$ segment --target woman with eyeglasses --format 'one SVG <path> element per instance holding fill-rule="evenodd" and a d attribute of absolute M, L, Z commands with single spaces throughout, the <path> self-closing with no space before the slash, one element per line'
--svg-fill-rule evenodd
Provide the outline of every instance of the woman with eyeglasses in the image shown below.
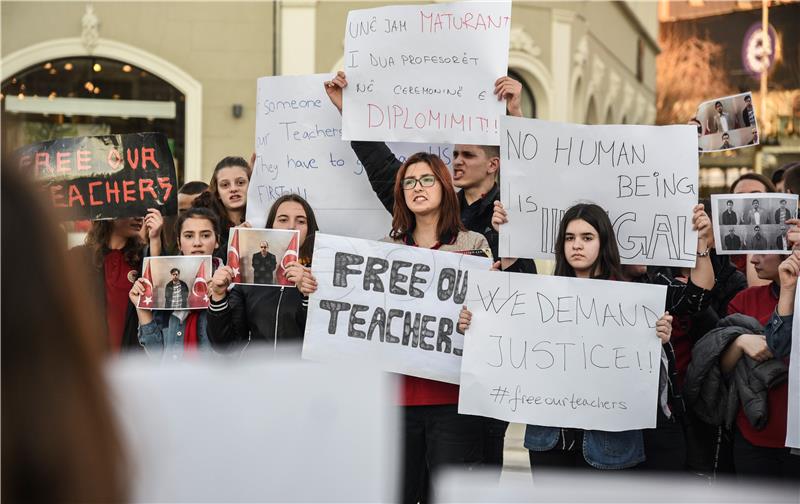
<path fill-rule="evenodd" d="M 457 408 L 459 389 L 457 385 L 404 375 L 401 400 L 404 423 L 404 451 L 402 495 L 402 502 L 425 502 L 429 500 L 428 475 L 445 466 L 475 467 L 483 462 L 483 434 L 485 418 L 459 414 Z M 488 242 L 483 235 L 466 230 L 461 221 L 458 201 L 448 169 L 438 156 L 422 152 L 410 156 L 399 169 L 395 180 L 392 231 L 383 241 L 445 251 L 474 253 L 482 250 L 487 257 L 492 257 Z M 306 295 L 316 290 L 316 282 L 311 275 L 297 285 Z"/>

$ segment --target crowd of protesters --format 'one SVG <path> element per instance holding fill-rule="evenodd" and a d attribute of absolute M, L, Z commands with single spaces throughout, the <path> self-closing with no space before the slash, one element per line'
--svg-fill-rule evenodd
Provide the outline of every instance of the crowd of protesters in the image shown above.
<path fill-rule="evenodd" d="M 698 233 L 696 267 L 689 269 L 622 265 L 614 233 L 605 209 L 591 203 L 569 207 L 561 220 L 556 243 L 555 276 L 667 285 L 667 300 L 653 335 L 662 342 L 664 361 L 660 390 L 651 400 L 658 417 L 656 429 L 614 432 L 527 425 L 524 442 L 533 471 L 541 467 L 684 472 L 711 478 L 720 474 L 800 480 L 800 458 L 785 447 L 788 397 L 788 366 L 795 292 L 800 271 L 800 252 L 730 256 L 716 254 L 708 204 L 693 207 L 693 227 Z M 152 210 L 140 218 L 94 221 L 84 244 L 64 255 L 51 253 L 39 258 L 2 254 L 5 274 L 20 270 L 6 261 L 42 261 L 30 270 L 41 276 L 88 270 L 87 295 L 94 309 L 76 315 L 72 293 L 49 292 L 28 275 L 12 283 L 17 292 L 8 297 L 4 280 L 3 320 L 17 320 L 26 334 L 41 333 L 38 337 L 3 345 L 3 369 L 19 364 L 18 355 L 53 338 L 62 343 L 43 353 L 38 366 L 59 366 L 56 354 L 84 351 L 85 368 L 63 366 L 66 382 L 59 384 L 69 401 L 78 388 L 97 386 L 99 346 L 108 354 L 145 351 L 153 359 L 180 359 L 188 355 L 240 355 L 252 344 L 282 345 L 303 343 L 309 295 L 318 289 L 312 262 L 314 237 L 319 228 L 312 206 L 300 196 L 289 194 L 275 200 L 266 217 L 266 227 L 299 231 L 299 258 L 286 267 L 286 278 L 296 287 L 231 285 L 235 274 L 225 262 L 230 229 L 244 225 L 252 161 L 229 155 L 218 162 L 208 182 L 189 181 L 179 189 L 177 218 Z M 383 142 L 352 142 L 351 147 L 363 165 L 372 188 L 393 219 L 383 241 L 446 251 L 485 250 L 498 270 L 536 274 L 534 260 L 498 257 L 498 234 L 509 218 L 500 200 L 501 163 L 498 146 L 455 145 L 451 174 L 438 156 L 420 152 L 401 162 Z M 413 377 L 404 377 L 396 402 L 402 411 L 403 456 L 400 499 L 404 502 L 428 502 L 432 477 L 444 466 L 488 468 L 500 474 L 507 422 L 457 413 L 459 386 Z M 143 258 L 164 255 L 213 255 L 208 310 L 155 312 L 135 307 L 146 288 L 141 278 Z M 88 391 L 97 403 L 85 409 L 79 398 L 58 413 L 79 430 L 108 439 L 103 448 L 90 442 L 93 475 L 114 472 L 98 460 L 121 460 L 109 417 L 90 417 L 84 411 L 108 411 L 100 391 Z M 46 383 L 28 383 L 3 396 L 3 458 L 18 456 L 17 445 L 6 438 L 5 428 L 17 422 L 33 421 L 41 412 L 14 409 L 25 394 L 48 394 Z M 777 170 L 772 180 L 757 174 L 745 174 L 732 184 L 730 193 L 774 192 L 780 183 L 786 192 L 800 193 L 800 163 Z M 27 205 L 3 170 L 3 238 L 20 222 L 11 217 Z M 76 500 L 117 500 L 125 486 L 112 475 L 98 489 L 71 488 Z M 521 116 L 520 83 L 506 76 L 495 81 L 495 95 L 506 102 L 509 115 Z M 342 71 L 323 84 L 333 104 L 341 111 L 346 75 Z M 6 315 L 42 304 L 59 307 L 50 321 L 34 316 L 23 321 Z M 34 481 L 36 474 L 8 476 L 4 469 L 3 490 Z M 68 461 L 70 452 L 85 448 L 54 441 L 52 451 Z M 788 241 L 800 245 L 798 220 L 789 220 Z M 472 313 L 465 306 L 457 323 L 461 332 L 468 330 Z M 58 239 L 43 226 L 41 241 Z M 51 250 L 31 244 L 25 250 Z M 76 469 L 67 462 L 57 470 Z M 71 280 L 62 276 L 64 290 Z"/>

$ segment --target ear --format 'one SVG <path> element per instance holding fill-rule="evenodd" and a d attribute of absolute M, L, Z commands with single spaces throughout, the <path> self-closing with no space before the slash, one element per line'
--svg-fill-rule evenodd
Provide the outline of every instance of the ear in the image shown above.
<path fill-rule="evenodd" d="M 500 158 L 496 156 L 489 158 L 489 164 L 488 168 L 487 173 L 492 174 L 496 174 L 498 171 L 500 167 Z"/>

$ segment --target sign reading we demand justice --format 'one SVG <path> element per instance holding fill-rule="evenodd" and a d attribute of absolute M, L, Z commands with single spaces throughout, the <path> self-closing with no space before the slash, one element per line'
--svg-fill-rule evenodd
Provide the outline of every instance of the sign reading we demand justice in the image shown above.
<path fill-rule="evenodd" d="M 493 93 L 495 80 L 507 73 L 511 7 L 511 2 L 465 2 L 463 3 L 384 7 L 349 11 L 345 35 L 344 69 L 349 80 L 343 96 L 343 138 L 351 140 L 372 140 L 498 145 L 498 117 L 505 114 L 505 102 L 497 100 Z"/>
<path fill-rule="evenodd" d="M 387 371 L 458 384 L 464 337 L 456 331 L 458 317 L 465 300 L 471 275 L 477 270 L 489 270 L 491 262 L 488 258 L 388 243 L 341 237 L 316 233 L 313 268 L 319 286 L 317 291 L 310 296 L 306 329 L 303 346 L 303 358 L 321 361 L 346 361 L 375 366 Z"/>
<path fill-rule="evenodd" d="M 137 216 L 144 216 L 149 208 L 159 209 L 164 216 L 177 214 L 177 184 L 174 162 L 165 135 L 158 133 L 138 133 L 132 134 L 66 138 L 25 146 L 14 153 L 22 171 L 45 183 L 55 208 L 67 219 L 104 219 Z"/>
<path fill-rule="evenodd" d="M 459 412 L 536 425 L 615 431 L 655 427 L 662 344 L 655 333 L 655 324 L 663 312 L 667 286 L 497 272 L 472 271 L 466 304 L 473 314 L 466 338 L 461 373 Z"/>
<path fill-rule="evenodd" d="M 559 224 L 565 210 L 578 202 L 594 202 L 608 212 L 616 236 L 622 263 L 631 264 L 694 267 L 698 234 L 692 228 L 692 209 L 698 199 L 698 162 L 696 129 L 687 125 L 660 126 L 606 125 L 589 126 L 501 116 L 501 156 L 502 162 L 501 189 L 502 201 L 508 213 L 509 223 L 500 227 L 499 252 L 502 257 L 553 258 Z"/>

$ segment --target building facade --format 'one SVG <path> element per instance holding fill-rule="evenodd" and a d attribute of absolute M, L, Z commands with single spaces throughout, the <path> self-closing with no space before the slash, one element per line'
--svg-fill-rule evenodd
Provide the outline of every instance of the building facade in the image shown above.
<path fill-rule="evenodd" d="M 3 150 L 52 137 L 142 131 L 164 131 L 171 140 L 181 180 L 207 180 L 217 160 L 229 154 L 249 158 L 254 142 L 256 79 L 261 76 L 335 72 L 343 66 L 344 34 L 348 11 L 391 4 L 387 2 L 341 2 L 310 0 L 286 0 L 275 2 L 100 2 L 1 2 L 2 40 L 1 46 Z M 524 83 L 524 112 L 530 117 L 593 124 L 610 123 L 653 124 L 656 117 L 656 57 L 658 53 L 658 4 L 654 2 L 513 2 L 508 72 Z"/>

